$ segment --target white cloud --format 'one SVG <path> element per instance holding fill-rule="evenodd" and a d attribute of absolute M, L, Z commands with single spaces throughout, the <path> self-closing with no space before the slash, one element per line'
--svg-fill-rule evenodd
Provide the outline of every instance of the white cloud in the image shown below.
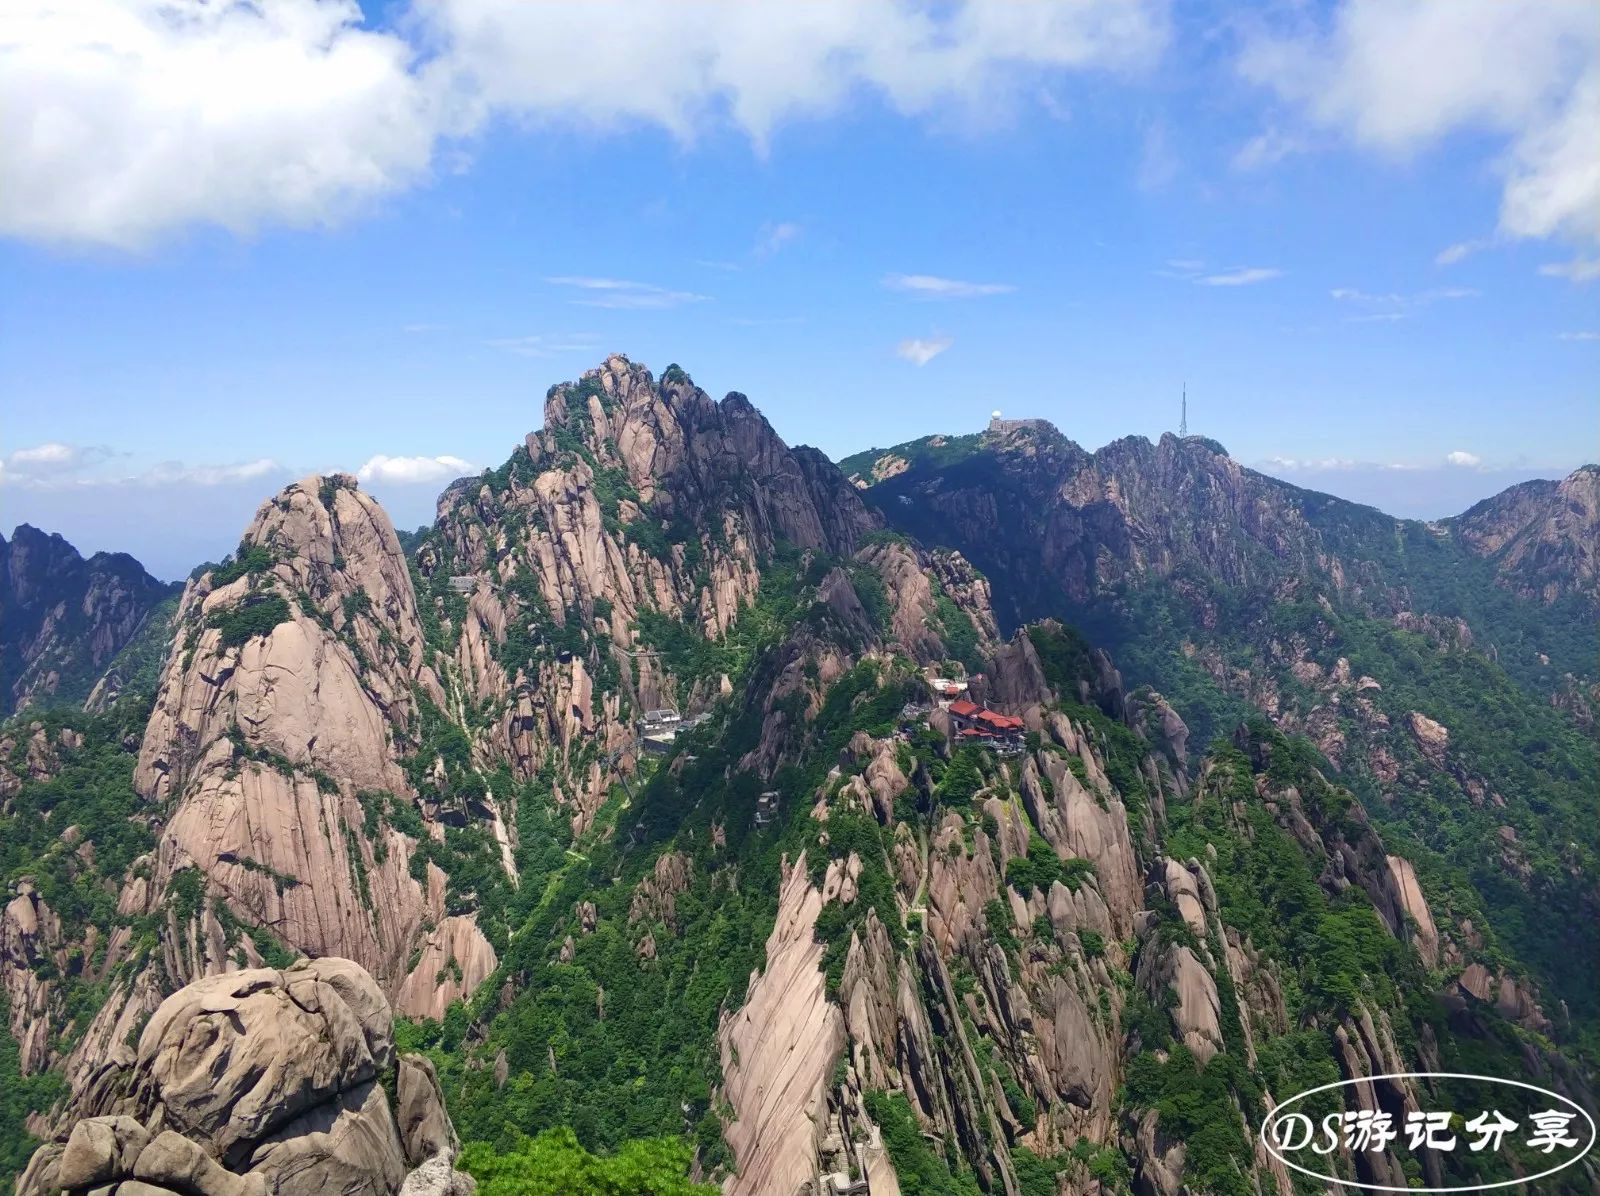
<path fill-rule="evenodd" d="M 784 221 L 764 227 L 752 254 L 758 258 L 770 256 L 800 236 L 803 230 L 799 223 L 791 221 Z"/>
<path fill-rule="evenodd" d="M 286 472 L 285 467 L 268 458 L 237 464 L 191 466 L 177 461 L 164 461 L 136 473 L 91 472 L 126 454 L 104 446 L 79 446 L 53 442 L 13 452 L 0 464 L 0 479 L 4 484 L 43 490 L 92 487 L 125 486 L 158 487 L 180 485 L 214 486 L 256 480 L 270 474 Z"/>
<path fill-rule="evenodd" d="M 1539 273 L 1544 276 L 1565 278 L 1576 283 L 1585 283 L 1600 278 L 1600 258 L 1576 258 L 1565 262 L 1545 264 L 1539 268 Z"/>
<path fill-rule="evenodd" d="M 1453 244 L 1438 252 L 1434 259 L 1434 263 L 1439 266 L 1446 266 L 1456 264 L 1485 247 L 1485 243 L 1481 241 L 1468 241 Z"/>
<path fill-rule="evenodd" d="M 896 348 L 897 355 L 919 367 L 923 366 L 952 346 L 954 340 L 947 336 L 935 336 L 928 338 L 915 338 L 902 341 Z"/>
<path fill-rule="evenodd" d="M 652 0 L 595 0 L 579 5 L 527 4 L 520 0 L 438 0 L 427 9 L 459 91 L 484 108 L 560 116 L 596 128 L 652 123 L 687 139 L 707 126 L 732 123 L 761 147 L 782 122 L 834 113 L 865 91 L 905 116 L 955 109 L 975 114 L 1013 103 L 1064 70 L 1089 67 L 1132 68 L 1152 61 L 1166 40 L 1165 5 L 1157 0 L 1082 0 L 1076 3 L 1016 4 L 1006 0 L 966 0 L 934 7 L 905 0 L 868 4 L 852 0 L 726 4 L 661 4 Z M 603 45 L 607 73 L 627 86 L 601 86 L 573 64 L 590 61 L 596 45 Z"/>
<path fill-rule="evenodd" d="M 1600 341 L 1600 331 L 1580 331 L 1578 332 L 1564 332 L 1557 335 L 1557 339 L 1565 341 L 1575 341 L 1579 342 Z"/>
<path fill-rule="evenodd" d="M 1600 156 L 1594 151 L 1594 129 L 1600 126 L 1600 30 L 1592 0 L 1340 0 L 1329 20 L 1320 24 L 1311 6 L 1301 6 L 1299 23 L 1288 32 L 1259 30 L 1247 38 L 1238 65 L 1243 77 L 1272 89 L 1312 126 L 1341 134 L 1356 144 L 1402 160 L 1459 132 L 1483 132 L 1502 139 L 1507 149 L 1496 166 L 1504 178 L 1499 227 L 1506 236 L 1600 242 Z"/>
<path fill-rule="evenodd" d="M 371 483 L 413 484 L 446 481 L 475 473 L 477 468 L 461 458 L 449 455 L 430 456 L 405 456 L 395 457 L 379 454 L 371 457 L 355 472 L 359 481 Z"/>
<path fill-rule="evenodd" d="M 12 451 L 0 463 L 0 476 L 12 484 L 31 484 L 57 480 L 103 463 L 119 455 L 115 450 L 103 445 L 85 446 L 56 442 L 45 443 Z"/>
<path fill-rule="evenodd" d="M 1234 169 L 1245 172 L 1265 169 L 1306 148 L 1303 138 L 1283 132 L 1275 127 L 1270 127 L 1248 141 L 1235 153 L 1232 162 Z"/>
<path fill-rule="evenodd" d="M 83 451 L 76 447 L 57 442 L 48 442 L 34 447 L 17 450 L 10 454 L 6 461 L 7 468 L 23 472 L 51 472 L 74 467 L 80 463 Z"/>
<path fill-rule="evenodd" d="M 883 279 L 883 285 L 889 289 L 908 293 L 920 298 L 939 299 L 951 299 L 982 297 L 1011 293 L 1016 289 L 1013 285 L 998 283 L 978 283 L 951 279 L 928 275 L 890 274 Z"/>
<path fill-rule="evenodd" d="M 1259 464 L 1268 471 L 1299 472 L 1344 472 L 1366 470 L 1411 470 L 1419 467 L 1405 463 L 1389 462 L 1375 462 L 1335 457 L 1316 459 L 1299 459 L 1280 456 L 1264 458 Z"/>
<path fill-rule="evenodd" d="M 1469 299 L 1479 297 L 1477 289 L 1461 287 L 1447 287 L 1406 294 L 1398 293 L 1370 293 L 1354 288 L 1333 288 L 1329 295 L 1336 301 L 1353 304 L 1368 310 L 1361 314 L 1347 317 L 1349 322 L 1394 322 L 1408 318 L 1419 310 L 1437 302 Z"/>
<path fill-rule="evenodd" d="M 902 116 L 988 120 L 1038 98 L 1050 83 L 1075 70 L 1138 70 L 1157 59 L 1167 40 L 1166 0 L 1113 0 L 1020 4 L 1002 0 L 963 0 L 931 7 L 913 0 L 664 5 L 655 0 L 591 0 L 583 4 L 529 4 L 521 0 L 412 0 L 383 31 L 366 25 L 356 0 L 17 0 L 0 7 L 0 103 L 8 130 L 0 145 L 0 233 L 35 240 L 137 248 L 197 223 L 247 233 L 268 224 L 320 225 L 462 162 L 462 143 L 496 121 L 604 132 L 642 126 L 664 129 L 685 142 L 731 125 L 762 151 L 775 128 L 789 121 L 827 117 L 866 94 Z"/>
<path fill-rule="evenodd" d="M 1195 279 L 1200 285 L 1230 287 L 1256 284 L 1276 279 L 1283 276 L 1284 272 L 1278 268 L 1246 267 L 1202 276 Z"/>
<path fill-rule="evenodd" d="M 254 481 L 266 477 L 287 472 L 286 467 L 271 458 L 261 458 L 253 461 L 233 464 L 192 466 L 176 461 L 163 462 L 142 473 L 124 480 L 137 484 L 155 486 L 178 485 L 215 486 Z"/>
<path fill-rule="evenodd" d="M 521 356 L 537 358 L 546 358 L 562 354 L 595 351 L 599 342 L 595 335 L 586 333 L 576 333 L 561 336 L 535 335 L 490 339 L 483 343 L 489 346 Z"/>
<path fill-rule="evenodd" d="M 589 293 L 588 297 L 570 300 L 576 305 L 610 309 L 641 310 L 670 308 L 704 300 L 706 296 L 691 292 L 673 290 L 640 282 L 599 277 L 559 276 L 544 280 L 553 285 L 575 288 Z"/>
<path fill-rule="evenodd" d="M 351 0 L 276 0 L 272 4 L 146 0 L 20 0 L 0 8 L 0 109 L 6 113 L 7 134 L 0 141 L 0 232 L 29 239 L 142 247 L 172 227 L 209 222 L 244 234 L 269 221 L 311 226 L 336 218 L 373 197 L 417 180 L 426 173 L 440 120 L 433 99 L 412 68 L 412 51 L 400 38 L 359 28 L 360 10 Z"/>
<path fill-rule="evenodd" d="M 1455 450 L 1446 454 L 1445 460 L 1448 465 L 1456 467 L 1476 468 L 1482 464 L 1482 460 L 1478 455 L 1462 450 Z"/>

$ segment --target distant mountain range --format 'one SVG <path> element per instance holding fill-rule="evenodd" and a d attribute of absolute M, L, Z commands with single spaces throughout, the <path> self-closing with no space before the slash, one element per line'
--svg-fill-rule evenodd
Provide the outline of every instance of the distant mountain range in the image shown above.
<path fill-rule="evenodd" d="M 62 538 L 24 524 L 17 527 L 9 541 L 0 534 L 0 716 L 24 706 L 83 705 L 99 680 L 113 670 L 137 672 L 146 690 L 154 677 L 148 653 L 136 660 L 118 660 L 143 633 L 158 657 L 169 638 L 164 620 L 171 614 L 182 585 L 162 583 L 149 575 L 133 557 L 122 553 L 97 553 L 86 560 Z"/>

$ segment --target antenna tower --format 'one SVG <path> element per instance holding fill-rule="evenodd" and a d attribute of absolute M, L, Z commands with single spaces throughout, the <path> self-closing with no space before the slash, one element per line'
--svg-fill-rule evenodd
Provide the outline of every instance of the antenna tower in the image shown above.
<path fill-rule="evenodd" d="M 1186 438 L 1188 434 L 1187 429 L 1187 415 L 1186 382 L 1183 387 L 1182 406 L 1179 434 L 1181 438 Z"/>

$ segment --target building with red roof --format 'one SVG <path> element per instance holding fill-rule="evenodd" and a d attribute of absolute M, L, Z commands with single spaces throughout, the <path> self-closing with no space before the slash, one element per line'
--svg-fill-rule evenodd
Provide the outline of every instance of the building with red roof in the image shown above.
<path fill-rule="evenodd" d="M 1024 734 L 1024 725 L 1021 719 L 984 708 L 969 700 L 964 699 L 953 703 L 948 708 L 953 734 L 965 742 L 981 741 L 995 743 L 1014 743 L 1021 740 Z"/>

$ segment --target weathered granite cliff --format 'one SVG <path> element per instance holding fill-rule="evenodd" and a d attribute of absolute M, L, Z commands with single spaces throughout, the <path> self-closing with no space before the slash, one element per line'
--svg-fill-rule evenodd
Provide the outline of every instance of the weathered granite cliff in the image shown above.
<path fill-rule="evenodd" d="M 179 877 L 193 870 L 205 898 L 167 944 L 166 969 L 174 978 L 191 979 L 223 967 L 248 937 L 219 924 L 211 900 L 220 901 L 238 926 L 260 928 L 292 950 L 351 958 L 373 972 L 406 1012 L 437 1013 L 431 985 L 408 984 L 408 974 L 430 963 L 429 978 L 453 960 L 468 980 L 464 992 L 495 968 L 494 952 L 466 915 L 458 921 L 446 906 L 446 875 L 416 857 L 429 833 L 425 809 L 406 835 L 383 816 L 388 807 L 416 808 L 420 794 L 401 762 L 420 748 L 421 703 L 446 701 L 423 640 L 408 566 L 388 517 L 345 475 L 297 482 L 260 508 L 232 563 L 190 582 L 179 612 L 177 641 L 162 679 L 133 780 L 138 793 L 166 810 L 146 880 L 124 892 L 123 902 L 156 912 Z"/>
<path fill-rule="evenodd" d="M 199 979 L 164 1000 L 138 1037 L 137 1048 L 121 1047 L 99 1065 L 91 1082 L 76 1094 L 62 1137 L 41 1147 L 17 1185 L 19 1196 L 42 1196 L 56 1191 L 189 1196 L 389 1196 L 470 1196 L 474 1183 L 451 1168 L 458 1146 L 431 1063 L 421 1055 L 395 1056 L 389 1004 L 371 976 L 350 961 L 327 957 L 285 969 L 247 969 Z"/>

